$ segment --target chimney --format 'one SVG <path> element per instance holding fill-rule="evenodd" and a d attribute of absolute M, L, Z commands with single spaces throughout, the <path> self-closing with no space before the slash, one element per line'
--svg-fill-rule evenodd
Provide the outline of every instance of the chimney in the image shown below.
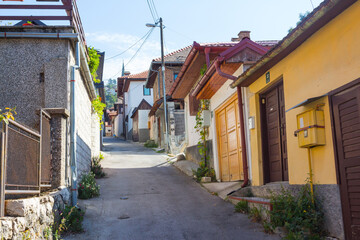
<path fill-rule="evenodd" d="M 125 71 L 124 74 L 124 76 L 129 76 L 131 74 L 130 71 Z"/>
<path fill-rule="evenodd" d="M 245 38 L 251 39 L 250 38 L 250 31 L 240 31 L 237 38 L 232 38 L 231 41 L 234 42 L 239 42 Z"/>

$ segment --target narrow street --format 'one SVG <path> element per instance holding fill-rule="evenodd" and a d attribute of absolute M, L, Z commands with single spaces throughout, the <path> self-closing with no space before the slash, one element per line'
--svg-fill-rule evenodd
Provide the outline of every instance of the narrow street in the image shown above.
<path fill-rule="evenodd" d="M 204 239 L 278 239 L 276 235 L 269 235 L 264 233 L 261 225 L 251 222 L 245 214 L 234 213 L 234 206 L 230 203 L 212 195 L 194 181 L 166 162 L 166 156 L 157 153 L 140 145 L 112 138 L 105 138 L 105 159 L 102 163 L 107 177 L 98 181 L 101 189 L 101 196 L 90 200 L 80 201 L 80 205 L 86 209 L 84 223 L 85 233 L 69 236 L 65 239 Z"/>

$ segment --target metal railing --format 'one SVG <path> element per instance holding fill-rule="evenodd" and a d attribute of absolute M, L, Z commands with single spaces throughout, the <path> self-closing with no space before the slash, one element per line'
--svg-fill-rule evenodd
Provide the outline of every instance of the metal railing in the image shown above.
<path fill-rule="evenodd" d="M 14 121 L 10 120 L 6 123 L 4 122 L 0 123 L 0 143 L 1 141 L 0 154 L 1 159 L 0 162 L 0 217 L 5 216 L 5 197 L 8 195 L 36 195 L 41 193 L 41 188 L 46 188 L 51 187 L 51 148 L 50 117 L 45 111 L 40 111 L 40 133 L 33 130 Z"/>
<path fill-rule="evenodd" d="M 46 5 L 44 4 L 32 5 L 20 3 L 14 4 L 0 4 L 0 9 L 13 10 L 25 9 L 26 10 L 64 10 L 66 14 L 62 15 L 35 16 L 31 15 L 11 16 L 12 15 L 7 16 L 3 15 L 0 16 L 0 20 L 4 20 L 8 21 L 15 20 L 25 20 L 29 21 L 36 20 L 43 20 L 50 21 L 48 20 L 63 21 L 69 21 L 70 26 L 74 27 L 75 31 L 79 34 L 80 39 L 84 46 L 86 46 L 85 31 L 84 31 L 76 2 L 76 0 L 61 0 L 61 5 L 57 4 L 57 5 L 52 4 Z"/>

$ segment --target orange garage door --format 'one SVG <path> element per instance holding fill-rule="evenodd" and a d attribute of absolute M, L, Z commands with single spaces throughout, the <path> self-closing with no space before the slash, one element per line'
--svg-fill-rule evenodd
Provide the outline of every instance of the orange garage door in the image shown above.
<path fill-rule="evenodd" d="M 236 94 L 232 97 L 215 112 L 216 116 L 217 133 L 218 153 L 219 161 L 220 165 L 221 179 L 223 181 L 234 181 L 243 180 L 243 170 L 241 155 L 240 129 L 239 128 L 240 126 L 238 110 L 238 103 L 237 96 Z"/>

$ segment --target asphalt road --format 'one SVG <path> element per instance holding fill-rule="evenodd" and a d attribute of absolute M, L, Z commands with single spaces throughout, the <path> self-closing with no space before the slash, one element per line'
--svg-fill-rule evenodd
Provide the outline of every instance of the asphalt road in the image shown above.
<path fill-rule="evenodd" d="M 123 240 L 168 239 L 220 239 L 280 239 L 275 235 L 269 235 L 264 233 L 261 225 L 250 221 L 246 215 L 234 212 L 234 206 L 230 203 L 224 201 L 218 197 L 210 194 L 196 182 L 166 162 L 166 157 L 151 150 L 145 148 L 140 145 L 113 138 L 105 138 L 106 158 L 102 164 L 107 175 L 104 179 L 98 181 L 101 188 L 101 196 L 90 200 L 80 201 L 79 205 L 86 209 L 84 224 L 85 232 L 80 234 L 66 237 L 65 239 L 119 239 Z"/>

